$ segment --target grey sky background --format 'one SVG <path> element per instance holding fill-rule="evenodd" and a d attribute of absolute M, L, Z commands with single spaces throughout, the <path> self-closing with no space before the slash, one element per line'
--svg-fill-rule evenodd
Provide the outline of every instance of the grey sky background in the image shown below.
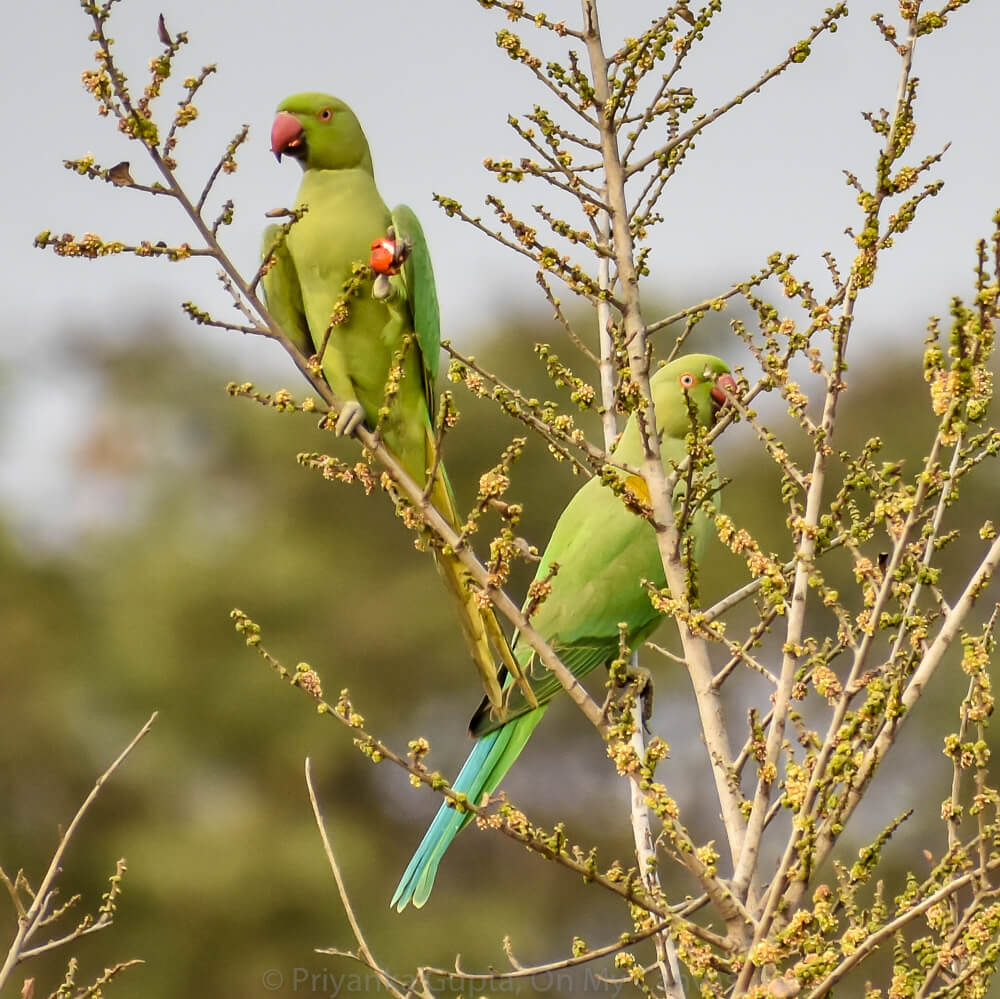
<path fill-rule="evenodd" d="M 181 174 L 195 190 L 241 123 L 252 126 L 237 174 L 217 187 L 217 199 L 234 198 L 239 214 L 226 239 L 231 254 L 249 273 L 255 266 L 264 211 L 292 203 L 299 180 L 297 165 L 276 163 L 267 148 L 270 123 L 277 101 L 297 90 L 326 89 L 350 102 L 366 127 L 381 191 L 389 204 L 408 201 L 421 215 L 434 255 L 445 333 L 460 343 L 504 315 L 549 311 L 535 285 L 533 266 L 445 215 L 432 201 L 432 191 L 455 196 L 478 215 L 492 180 L 480 166 L 484 156 L 519 158 L 527 152 L 506 125 L 506 116 L 548 101 L 548 94 L 494 46 L 495 31 L 511 26 L 543 57 L 564 58 L 565 46 L 523 24 L 515 26 L 471 0 L 381 0 L 377 3 L 245 0 L 238 5 L 189 0 L 123 0 L 110 29 L 136 90 L 145 83 L 147 60 L 157 51 L 156 16 L 162 9 L 171 32 L 188 31 L 191 41 L 177 63 L 178 79 L 213 61 L 220 68 L 197 102 L 202 117 L 182 135 Z M 74 177 L 61 160 L 92 152 L 105 167 L 127 158 L 138 181 L 154 180 L 137 146 L 96 115 L 79 73 L 93 64 L 88 19 L 74 0 L 11 4 L 0 61 L 6 199 L 0 248 L 7 289 L 0 357 L 7 378 L 0 410 L 0 497 L 26 531 L 43 519 L 56 532 L 68 474 L 37 456 L 72 445 L 100 389 L 60 369 L 68 330 L 133 334 L 140 319 L 180 315 L 177 304 L 188 297 L 224 313 L 228 307 L 209 265 L 123 259 L 94 262 L 59 259 L 30 246 L 38 230 L 97 232 L 106 238 L 182 241 L 194 235 L 172 203 Z M 896 4 L 858 0 L 837 34 L 820 39 L 811 56 L 705 133 L 661 203 L 667 221 L 653 233 L 652 285 L 676 305 L 722 290 L 757 269 L 774 249 L 799 253 L 801 273 L 826 291 L 825 248 L 848 265 L 854 250 L 843 229 L 861 218 L 841 170 L 871 179 L 877 142 L 859 112 L 892 105 L 900 64 L 869 20 L 876 9 L 894 16 Z M 915 228 L 884 261 L 879 287 L 859 304 L 856 345 L 874 365 L 885 359 L 887 346 L 921 339 L 928 313 L 946 313 L 950 294 L 970 291 L 974 244 L 1000 204 L 1000 149 L 995 108 L 1000 2 L 972 0 L 946 30 L 917 44 L 916 73 L 921 82 L 914 161 L 953 143 L 937 173 L 948 181 L 943 193 L 925 205 Z M 808 0 L 730 0 L 682 76 L 707 112 L 758 77 L 817 21 L 825 4 Z M 270 344 L 191 327 L 187 334 L 227 360 L 231 377 L 278 381 L 288 361 Z M 642 29 L 663 5 L 647 0 L 606 0 L 600 7 L 607 49 Z M 500 189 L 521 210 L 548 195 L 538 187 Z M 541 9 L 575 24 L 580 16 L 576 0 L 552 0 Z M 160 104 L 166 110 L 179 96 L 172 90 Z"/>

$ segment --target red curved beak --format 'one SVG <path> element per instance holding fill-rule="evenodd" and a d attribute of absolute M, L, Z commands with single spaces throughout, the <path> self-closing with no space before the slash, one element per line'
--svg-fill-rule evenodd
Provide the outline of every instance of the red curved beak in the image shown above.
<path fill-rule="evenodd" d="M 711 396 L 715 403 L 720 407 L 724 405 L 728 402 L 730 397 L 737 398 L 738 388 L 737 383 L 732 375 L 728 373 L 722 373 L 715 381 L 711 390 Z"/>
<path fill-rule="evenodd" d="M 284 111 L 278 113 L 273 122 L 271 133 L 271 150 L 280 162 L 282 154 L 301 148 L 304 141 L 304 135 L 302 127 L 298 119 L 291 113 Z"/>

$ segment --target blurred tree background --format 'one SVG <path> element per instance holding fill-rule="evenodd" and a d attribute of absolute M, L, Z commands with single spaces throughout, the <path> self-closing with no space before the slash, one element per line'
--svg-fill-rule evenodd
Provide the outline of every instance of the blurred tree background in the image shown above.
<path fill-rule="evenodd" d="M 114 927 L 19 967 L 0 999 L 14 999 L 29 975 L 40 998 L 57 988 L 73 955 L 82 985 L 119 960 L 143 959 L 107 990 L 114 997 L 341 995 L 382 991 L 366 969 L 314 951 L 354 943 L 310 811 L 301 770 L 308 755 L 329 831 L 361 924 L 381 962 L 405 980 L 419 963 L 476 970 L 504 964 L 502 936 L 525 964 L 564 958 L 577 934 L 596 947 L 633 928 L 625 907 L 493 831 L 467 830 L 448 852 L 425 910 L 390 913 L 387 900 L 440 800 L 388 764 L 374 766 L 354 748 L 349 733 L 277 677 L 234 630 L 228 612 L 238 606 L 264 627 L 264 644 L 289 667 L 306 660 L 319 673 L 329 700 L 346 686 L 372 732 L 402 752 L 417 735 L 431 740 L 428 766 L 452 777 L 470 749 L 465 725 L 482 694 L 430 556 L 416 551 L 385 496 L 327 481 L 296 463 L 296 452 L 330 452 L 356 460 L 358 446 L 317 430 L 315 419 L 229 398 L 225 383 L 246 378 L 245 355 L 262 345 L 132 309 L 141 296 L 159 303 L 163 270 L 150 262 L 57 263 L 27 249 L 41 225 L 116 225 L 148 236 L 141 207 L 105 185 L 73 186 L 67 209 L 59 182 L 39 171 L 45 211 L 27 197 L 10 206 L 9 241 L 46 271 L 16 271 L 0 371 L 0 476 L 38 475 L 36 515 L 0 505 L 0 866 L 38 884 L 64 828 L 100 775 L 154 710 L 156 726 L 101 792 L 71 844 L 59 881 L 61 900 L 81 892 L 80 912 L 96 910 L 118 857 L 129 862 Z M 678 186 L 658 268 L 642 290 L 647 317 L 656 319 L 729 286 L 758 255 L 760 234 L 822 267 L 810 239 L 822 240 L 853 211 L 854 190 L 832 194 L 829 172 L 859 163 L 856 136 L 836 115 L 890 99 L 868 45 L 883 45 L 862 12 L 863 32 L 809 58 L 815 91 L 803 75 L 765 106 L 749 100 L 741 131 L 699 136 L 700 156 Z M 962 261 L 948 237 L 967 239 L 969 215 L 989 224 L 977 201 L 954 196 L 992 170 L 991 133 L 974 114 L 977 71 L 993 63 L 988 22 L 959 23 L 950 48 L 920 64 L 930 98 L 920 127 L 931 151 L 954 139 L 948 190 L 915 226 L 938 241 L 879 262 L 880 301 L 860 311 L 833 446 L 855 452 L 878 429 L 884 459 L 916 472 L 937 428 L 920 364 L 925 319 L 913 303 Z M 448 57 L 406 70 L 417 38 L 432 52 L 443 23 L 422 14 L 424 37 L 390 3 L 374 21 L 362 4 L 337 9 L 337 31 L 353 40 L 334 79 L 359 81 L 366 122 L 388 121 L 391 133 L 371 133 L 381 182 L 394 197 L 424 197 L 424 224 L 443 160 L 390 154 L 423 145 L 440 117 L 464 121 L 446 163 L 449 185 L 473 162 L 494 146 L 457 153 L 498 94 L 513 110 L 525 103 L 506 76 L 502 88 L 483 73 L 479 52 L 448 5 Z M 945 827 L 934 818 L 953 769 L 940 750 L 968 683 L 953 649 L 929 695 L 920 701 L 837 853 L 842 861 L 915 805 L 885 850 L 886 898 L 945 853 Z M 502 789 L 540 825 L 564 821 L 571 841 L 599 848 L 601 865 L 634 863 L 626 794 L 598 736 L 567 698 L 558 697 Z M 444 332 L 527 395 L 557 396 L 532 345 L 570 354 L 562 329 L 541 311 L 514 315 L 489 242 L 472 233 L 480 267 L 462 271 L 465 242 L 434 246 L 441 288 L 473 288 L 478 327 Z M 228 67 L 216 114 L 253 113 L 258 138 L 275 96 L 299 88 L 302 66 L 325 65 L 327 33 L 309 31 L 277 59 L 264 10 L 217 8 Z M 653 732 L 669 740 L 672 754 L 659 770 L 698 843 L 726 839 L 685 667 L 645 649 L 640 662 L 655 673 Z M 100 139 L 99 122 L 71 102 L 81 60 L 59 48 L 57 20 L 46 15 L 45 40 L 46 73 L 19 65 L 10 133 L 31 140 L 33 170 Z M 725 512 L 784 561 L 792 555 L 777 471 L 745 424 L 733 425 L 717 443 Z M 463 416 L 447 442 L 447 467 L 462 506 L 474 497 L 478 477 L 523 428 L 444 379 Z M 727 37 L 736 43 L 709 67 L 701 108 L 715 107 L 763 56 L 768 31 L 781 40 L 802 12 L 786 4 L 732 5 Z M 531 438 L 506 498 L 526 505 L 519 531 L 540 549 L 579 480 Z M 974 528 L 997 512 L 997 471 L 987 467 L 962 485 L 962 505 L 947 512 L 943 529 L 968 528 L 942 556 L 946 591 L 981 554 Z M 233 244 L 252 262 L 261 213 L 276 201 L 273 165 L 261 141 L 236 178 L 235 196 L 251 239 L 233 229 Z M 610 958 L 563 978 L 468 987 L 466 994 L 619 991 L 593 976 L 616 974 Z M 365 87 L 378 34 L 391 20 L 396 38 L 379 39 L 381 61 L 406 78 L 409 102 L 426 115 L 387 115 L 379 87 Z M 742 314 L 738 305 L 701 322 L 686 349 L 718 353 L 735 365 L 749 360 L 726 323 Z M 715 543 L 700 568 L 705 605 L 746 581 L 746 565 Z M 749 710 L 767 711 L 758 686 L 736 677 L 724 687 L 735 739 Z M 73 287 L 70 270 L 114 292 L 93 301 L 77 286 L 67 306 L 80 321 L 59 326 L 45 309 Z M 775 393 L 754 403 L 780 439 L 803 442 Z M 262 392 L 285 386 L 299 399 L 307 388 L 284 357 L 258 378 Z M 848 553 L 834 550 L 822 563 L 827 585 L 856 594 Z M 135 3 L 136 27 L 122 21 L 123 50 L 152 38 L 156 11 Z M 23 79 L 38 75 L 38 104 L 59 102 L 59 120 L 23 113 Z M 673 902 L 701 890 L 665 864 L 664 889 Z M 11 448 L 26 420 L 45 425 L 46 446 Z M 758 618 L 749 601 L 726 620 L 734 636 Z M 210 21 L 214 6 L 190 2 L 184 28 Z M 518 566 L 508 591 L 520 601 L 532 570 Z M 676 630 L 667 623 L 653 639 L 677 654 Z M 656 302 L 651 288 L 666 273 L 672 303 Z M 208 116 L 200 121 L 205 151 L 220 135 Z M 308 2 L 297 13 L 324 23 L 330 10 Z M 814 601 L 805 633 L 829 628 Z M 12 228 L 22 206 L 30 204 L 31 234 Z M 973 616 L 978 622 L 998 596 L 995 580 Z M 182 271 L 197 299 L 212 280 Z M 0 905 L 8 940 L 17 926 L 13 905 Z M 20 328 L 16 309 L 36 308 L 36 327 Z M 781 642 L 768 637 L 760 660 L 773 663 Z M 606 8 L 630 21 L 642 3 Z M 712 269 L 674 273 L 683 257 Z M 782 288 L 773 280 L 760 293 L 778 303 Z M 76 925 L 72 912 L 51 936 Z M 823 171 L 806 168 L 817 149 Z M 604 676 L 587 680 L 599 698 Z"/>
<path fill-rule="evenodd" d="M 0 522 L 0 688 L 4 709 L 0 735 L 0 864 L 38 880 L 65 825 L 98 776 L 154 709 L 161 714 L 152 732 L 104 790 L 70 849 L 61 882 L 63 898 L 79 890 L 95 906 L 120 855 L 129 865 L 116 925 L 72 947 L 90 978 L 120 958 L 146 960 L 113 987 L 116 995 L 232 997 L 298 991 L 335 995 L 337 977 L 362 970 L 313 952 L 313 947 L 349 945 L 347 927 L 312 819 L 302 778 L 303 758 L 310 756 L 331 836 L 369 941 L 397 974 L 408 975 L 418 960 L 480 969 L 501 958 L 500 936 L 515 926 L 514 946 L 521 960 L 541 961 L 562 955 L 575 932 L 597 942 L 627 929 L 619 905 L 494 832 L 467 831 L 450 851 L 427 909 L 390 914 L 388 897 L 438 801 L 389 766 L 372 766 L 356 752 L 347 733 L 275 677 L 234 632 L 227 613 L 237 605 L 265 626 L 265 643 L 289 666 L 306 659 L 321 674 L 328 697 L 345 685 L 374 732 L 400 749 L 417 734 L 431 739 L 430 766 L 453 774 L 468 749 L 464 727 L 480 693 L 430 558 L 417 551 L 383 495 L 367 502 L 360 488 L 328 483 L 295 463 L 296 451 L 357 452 L 300 415 L 286 416 L 225 394 L 226 370 L 161 321 L 135 321 L 134 335 L 112 338 L 67 328 L 78 377 L 97 380 L 100 398 L 70 459 L 80 492 L 60 498 L 72 506 L 83 494 L 101 497 L 98 514 L 62 544 L 41 547 Z M 543 824 L 565 819 L 570 836 L 628 864 L 633 845 L 623 802 L 626 794 L 591 727 L 569 703 L 558 703 L 504 786 L 510 797 Z M 898 415 L 883 457 L 917 462 L 933 432 L 914 328 L 906 359 L 870 350 L 845 396 L 837 446 L 849 447 L 868 437 L 871 409 L 891 405 Z M 852 840 L 860 844 L 913 801 L 913 772 L 949 773 L 940 751 L 944 720 L 964 692 L 964 679 L 920 708 L 892 762 L 877 774 L 876 809 L 858 818 Z M 642 660 L 657 671 L 654 730 L 667 735 L 673 754 L 661 772 L 690 818 L 709 773 L 682 669 L 646 653 Z M 779 507 L 775 470 L 738 426 L 720 444 L 726 507 L 768 547 L 788 544 L 784 521 L 768 522 Z M 462 420 L 448 440 L 447 463 L 461 501 L 472 499 L 477 477 L 517 429 L 494 408 L 457 390 Z M 510 498 L 527 504 L 522 533 L 539 547 L 578 482 L 534 440 L 516 469 Z M 537 317 L 478 332 L 476 356 L 540 397 L 553 394 L 530 345 L 556 338 L 555 326 Z M 727 592 L 741 564 L 717 545 L 703 569 L 705 599 Z M 66 954 L 24 966 L 46 993 L 62 978 Z M 896 838 L 941 853 L 941 829 L 904 826 Z M 961 507 L 970 523 L 995 513 L 996 491 L 986 490 Z M 731 356 L 721 319 L 690 346 Z M 704 842 L 717 819 L 709 812 L 691 821 Z M 534 903 L 526 908 L 516 886 L 531 878 Z M 681 898 L 693 885 L 667 883 L 669 897 Z M 292 369 L 272 383 L 299 389 Z M 510 590 L 519 600 L 527 583 L 523 571 Z M 539 940 L 560 941 L 560 954 L 546 953 Z M 657 638 L 669 647 L 675 636 L 665 627 Z"/>

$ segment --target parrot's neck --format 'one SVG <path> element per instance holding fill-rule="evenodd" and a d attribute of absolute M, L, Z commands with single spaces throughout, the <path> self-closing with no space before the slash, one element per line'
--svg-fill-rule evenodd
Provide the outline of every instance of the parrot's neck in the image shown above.
<path fill-rule="evenodd" d="M 358 161 L 353 164 L 335 167 L 324 167 L 312 164 L 307 161 L 300 161 L 303 167 L 304 175 L 307 176 L 311 173 L 337 173 L 357 171 L 364 172 L 374 179 L 373 163 L 370 152 L 366 146 Z"/>
<path fill-rule="evenodd" d="M 310 169 L 305 172 L 299 191 L 299 201 L 315 205 L 337 203 L 347 199 L 346 204 L 337 204 L 340 211 L 352 206 L 352 213 L 363 214 L 370 206 L 380 214 L 388 213 L 378 193 L 371 170 L 359 167 L 348 169 Z"/>

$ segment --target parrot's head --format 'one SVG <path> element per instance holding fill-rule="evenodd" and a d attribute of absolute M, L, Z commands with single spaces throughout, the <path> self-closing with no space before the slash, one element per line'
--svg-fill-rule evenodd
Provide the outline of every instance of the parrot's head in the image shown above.
<path fill-rule="evenodd" d="M 283 154 L 298 160 L 304 169 L 333 170 L 359 168 L 372 169 L 369 147 L 357 117 L 344 102 L 330 95 L 316 92 L 306 92 L 287 97 L 279 106 L 271 131 L 271 151 L 280 159 Z"/>
<path fill-rule="evenodd" d="M 649 381 L 658 420 L 664 433 L 669 437 L 683 438 L 690 429 L 689 403 L 693 407 L 699 423 L 706 428 L 711 425 L 720 409 L 729 398 L 737 396 L 737 384 L 725 362 L 713 355 L 693 354 L 677 358 L 660 368 Z"/>

